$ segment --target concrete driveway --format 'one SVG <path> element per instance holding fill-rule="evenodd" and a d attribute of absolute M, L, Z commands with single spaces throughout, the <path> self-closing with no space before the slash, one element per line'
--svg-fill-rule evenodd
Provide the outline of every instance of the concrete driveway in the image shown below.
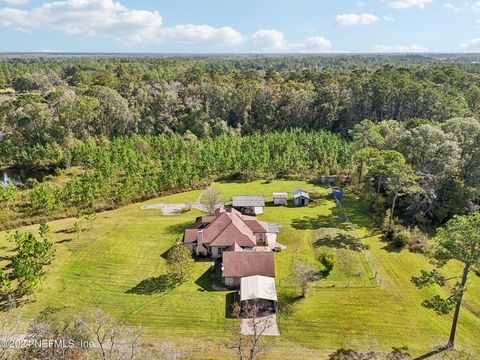
<path fill-rule="evenodd" d="M 159 209 L 162 211 L 163 215 L 177 215 L 181 214 L 182 209 L 187 207 L 189 206 L 185 203 L 170 203 L 168 204 L 164 203 L 160 203 L 158 204 L 153 204 L 143 205 L 142 204 L 141 209 Z"/>
<path fill-rule="evenodd" d="M 241 328 L 241 334 L 247 336 L 253 335 L 254 331 L 254 322 L 258 333 L 259 332 L 263 331 L 261 335 L 264 336 L 281 336 L 278 328 L 276 314 L 272 314 L 264 317 L 253 319 L 242 319 Z"/>

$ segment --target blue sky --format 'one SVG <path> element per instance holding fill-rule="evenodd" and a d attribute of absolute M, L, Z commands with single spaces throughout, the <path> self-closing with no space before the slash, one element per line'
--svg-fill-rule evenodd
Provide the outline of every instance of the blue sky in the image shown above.
<path fill-rule="evenodd" d="M 480 1 L 402 0 L 330 0 L 166 0 L 160 1 L 146 0 L 0 0 L 0 51 L 133 52 L 242 53 L 265 52 L 283 53 L 378 52 L 480 52 Z"/>

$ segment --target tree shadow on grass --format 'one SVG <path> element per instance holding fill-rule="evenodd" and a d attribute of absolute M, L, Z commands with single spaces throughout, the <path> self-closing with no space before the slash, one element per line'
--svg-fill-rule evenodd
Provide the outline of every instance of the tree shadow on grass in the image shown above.
<path fill-rule="evenodd" d="M 294 311 L 294 304 L 303 298 L 297 294 L 292 290 L 283 290 L 278 293 L 278 315 L 281 316 L 288 316 L 292 315 Z"/>
<path fill-rule="evenodd" d="M 188 221 L 186 222 L 178 223 L 170 225 L 166 227 L 166 233 L 169 234 L 173 234 L 182 235 L 185 230 L 190 228 L 194 228 L 195 222 L 193 221 Z"/>
<path fill-rule="evenodd" d="M 211 278 L 211 270 L 209 267 L 194 283 L 200 287 L 199 291 L 215 291 L 212 287 Z"/>
<path fill-rule="evenodd" d="M 68 239 L 64 239 L 56 242 L 55 244 L 61 244 L 71 242 L 75 240 L 74 238 L 66 238 Z"/>
<path fill-rule="evenodd" d="M 233 307 L 236 301 L 238 301 L 239 297 L 237 290 L 226 294 L 225 299 L 225 318 L 230 319 L 234 318 L 233 313 Z"/>
<path fill-rule="evenodd" d="M 73 228 L 69 227 L 69 228 L 60 229 L 55 231 L 54 233 L 57 234 L 63 233 L 64 234 L 70 234 L 75 233 L 75 230 Z"/>
<path fill-rule="evenodd" d="M 308 206 L 311 207 L 326 206 L 333 203 L 331 203 L 333 199 L 329 196 L 331 195 L 326 195 L 325 193 L 314 191 L 309 191 L 309 196 L 312 201 Z"/>
<path fill-rule="evenodd" d="M 442 346 L 418 357 L 414 358 L 414 360 L 422 360 L 427 359 L 431 357 L 439 354 L 448 350 L 449 350 L 449 347 L 447 346 Z"/>
<path fill-rule="evenodd" d="M 151 295 L 166 292 L 176 287 L 178 283 L 174 281 L 174 280 L 171 276 L 163 274 L 157 277 L 151 277 L 143 280 L 134 287 L 126 291 L 127 294 L 147 295 Z"/>
<path fill-rule="evenodd" d="M 172 247 L 170 247 L 163 252 L 160 256 L 162 258 L 166 260 L 168 259 L 169 252 L 170 252 L 173 246 L 172 244 Z"/>
<path fill-rule="evenodd" d="M 346 249 L 355 251 L 359 251 L 363 250 L 363 245 L 351 235 L 343 232 L 339 232 L 334 236 L 330 235 L 326 235 L 325 237 L 315 240 L 313 244 L 315 247 L 319 247 L 323 246 L 328 247 L 339 249 Z"/>
<path fill-rule="evenodd" d="M 16 294 L 15 292 L 10 295 L 10 299 L 6 296 L 1 296 L 0 299 L 0 313 L 2 312 L 6 312 L 10 311 L 15 308 L 19 308 L 25 305 L 36 302 L 35 301 L 35 297 L 30 297 L 20 294 Z"/>
<path fill-rule="evenodd" d="M 389 241 L 383 237 L 381 240 L 382 242 L 386 244 L 386 245 L 382 247 L 382 250 L 384 250 L 391 253 L 399 253 L 403 250 L 400 246 L 399 248 L 395 243 Z"/>
<path fill-rule="evenodd" d="M 337 228 L 346 229 L 348 225 L 340 220 L 337 215 L 337 211 L 333 210 L 331 215 L 319 215 L 315 217 L 305 216 L 302 218 L 297 218 L 292 220 L 291 225 L 294 229 L 301 230 L 314 230 L 322 228 Z"/>
<path fill-rule="evenodd" d="M 369 230 L 373 234 L 377 226 L 374 219 L 370 213 L 366 210 L 361 207 L 358 200 L 350 196 L 346 196 L 342 201 L 343 209 L 343 213 L 348 216 L 351 222 L 357 227 L 362 227 Z"/>

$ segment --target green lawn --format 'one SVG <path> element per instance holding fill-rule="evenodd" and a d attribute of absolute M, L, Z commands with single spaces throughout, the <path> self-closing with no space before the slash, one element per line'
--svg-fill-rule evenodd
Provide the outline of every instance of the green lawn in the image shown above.
<path fill-rule="evenodd" d="M 354 197 L 348 196 L 344 203 L 346 213 L 355 225 L 359 236 L 368 246 L 373 265 L 382 280 L 381 286 L 376 286 L 372 268 L 361 251 L 357 250 L 350 230 L 338 216 L 344 215 L 337 210 L 326 189 L 308 183 L 291 181 L 277 181 L 267 183 L 259 182 L 250 183 L 217 183 L 226 199 L 235 194 L 264 194 L 268 205 L 260 219 L 281 223 L 282 227 L 278 241 L 289 248 L 275 255 L 278 292 L 287 311 L 278 319 L 282 337 L 267 340 L 270 344 L 267 356 L 271 358 L 324 358 L 336 348 L 344 346 L 377 348 L 387 350 L 407 344 L 412 353 L 421 355 L 444 343 L 448 336 L 451 316 L 440 317 L 420 306 L 422 299 L 434 290 L 418 291 L 410 281 L 411 276 L 430 264 L 423 256 L 406 251 L 392 252 L 386 249 L 371 221 L 358 208 Z M 76 220 L 69 219 L 52 222 L 57 255 L 45 282 L 35 295 L 36 300 L 16 310 L 27 320 L 47 306 L 54 306 L 69 314 L 76 314 L 95 307 L 132 324 L 142 324 L 148 331 L 148 340 L 168 338 L 182 346 L 211 358 L 224 358 L 228 353 L 224 344 L 227 339 L 225 328 L 231 323 L 226 315 L 232 292 L 212 292 L 208 280 L 209 262 L 196 263 L 193 280 L 171 291 L 151 293 L 151 288 L 158 288 L 165 267 L 162 256 L 201 212 L 196 210 L 177 216 L 162 216 L 159 210 L 140 210 L 140 203 L 98 215 L 91 229 L 87 227 L 80 236 L 66 232 Z M 328 279 L 317 284 L 310 290 L 306 299 L 296 300 L 290 296 L 294 290 L 288 276 L 294 257 L 305 257 L 315 261 L 319 250 L 335 253 L 336 267 Z M 480 279 L 472 276 L 461 314 L 458 332 L 458 345 L 480 351 Z M 291 191 L 298 187 L 306 188 L 316 199 L 309 207 L 274 207 L 270 204 L 272 191 Z M 195 202 L 199 195 L 199 190 L 145 202 Z M 0 255 L 8 255 L 11 245 L 0 236 Z M 458 275 L 460 268 L 452 265 L 447 271 Z"/>

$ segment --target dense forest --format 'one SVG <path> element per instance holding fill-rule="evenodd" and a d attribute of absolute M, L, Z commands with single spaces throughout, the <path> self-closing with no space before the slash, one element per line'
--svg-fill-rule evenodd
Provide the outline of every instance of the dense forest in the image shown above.
<path fill-rule="evenodd" d="M 54 174 L 41 183 L 31 180 L 21 185 L 0 188 L 2 205 L 1 228 L 51 217 L 73 215 L 91 209 L 109 208 L 162 194 L 205 185 L 210 181 L 224 178 L 267 179 L 292 177 L 314 179 L 323 174 L 336 174 L 350 182 L 364 199 L 370 199 L 367 207 L 382 218 L 388 208 L 392 222 L 398 217 L 409 226 L 443 223 L 453 216 L 478 210 L 480 182 L 480 89 L 479 64 L 417 57 L 342 56 L 216 57 L 194 57 L 98 58 L 87 57 L 71 58 L 3 57 L 0 64 L 0 166 L 44 170 Z"/>
<path fill-rule="evenodd" d="M 192 58 L 102 59 L 80 58 L 22 63 L 20 59 L 0 62 L 0 89 L 4 90 L 0 110 L 0 130 L 17 146 L 53 143 L 65 144 L 74 139 L 85 140 L 91 137 L 112 137 L 136 134 L 151 135 L 174 133 L 202 138 L 224 134 L 231 135 L 299 128 L 306 130 L 331 130 L 345 135 L 355 124 L 366 118 L 375 122 L 387 119 L 404 120 L 419 118 L 441 121 L 454 117 L 480 116 L 479 65 L 466 63 L 444 63 L 440 61 L 401 58 L 353 57 L 203 58 Z"/>

